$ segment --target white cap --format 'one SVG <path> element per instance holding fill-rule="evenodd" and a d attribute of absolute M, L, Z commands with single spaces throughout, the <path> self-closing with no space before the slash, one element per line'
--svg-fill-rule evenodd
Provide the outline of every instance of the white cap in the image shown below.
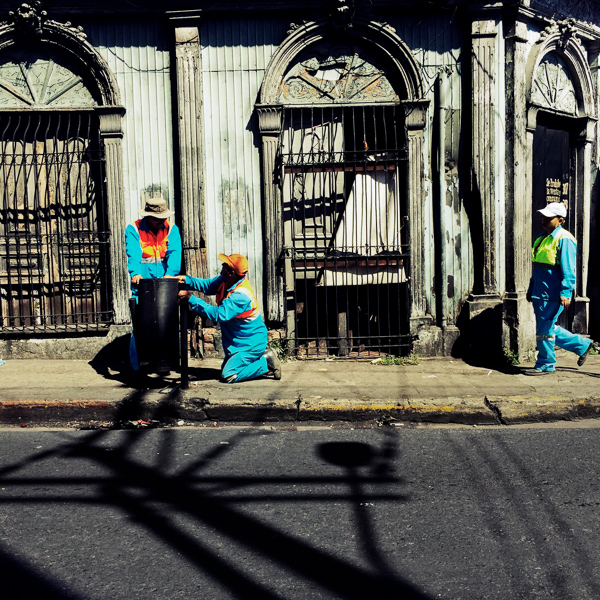
<path fill-rule="evenodd" d="M 565 205 L 557 202 L 547 204 L 546 208 L 536 211 L 543 215 L 550 218 L 558 216 L 565 218 L 567 213 Z"/>

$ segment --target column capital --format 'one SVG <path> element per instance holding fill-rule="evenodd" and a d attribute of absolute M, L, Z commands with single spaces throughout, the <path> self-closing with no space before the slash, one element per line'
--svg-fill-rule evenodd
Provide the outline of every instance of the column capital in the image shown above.
<path fill-rule="evenodd" d="M 95 110 L 99 117 L 99 124 L 101 137 L 104 139 L 109 138 L 122 138 L 123 136 L 122 118 L 125 114 L 126 110 L 123 106 L 98 106 Z"/>
<path fill-rule="evenodd" d="M 190 26 L 177 26 L 175 29 L 175 42 L 177 45 L 182 44 L 199 44 L 199 31 L 198 27 Z"/>
<path fill-rule="evenodd" d="M 404 109 L 406 126 L 408 130 L 424 130 L 426 125 L 426 120 L 427 112 L 430 102 L 429 100 L 420 100 L 416 101 L 402 101 L 402 105 Z"/>
<path fill-rule="evenodd" d="M 259 128 L 262 135 L 275 135 L 281 133 L 282 123 L 283 107 L 280 105 L 256 105 L 259 122 Z"/>

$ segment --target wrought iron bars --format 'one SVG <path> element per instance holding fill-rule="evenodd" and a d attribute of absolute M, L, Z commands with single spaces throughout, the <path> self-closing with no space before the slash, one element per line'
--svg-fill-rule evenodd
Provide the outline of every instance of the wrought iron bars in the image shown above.
<path fill-rule="evenodd" d="M 300 355 L 372 356 L 382 354 L 406 354 L 411 349 L 408 322 L 408 239 L 404 225 L 407 212 L 406 176 L 407 154 L 403 112 L 397 105 L 313 106 L 287 108 L 280 146 L 281 181 L 283 204 L 285 283 L 288 334 Z"/>
<path fill-rule="evenodd" d="M 108 232 L 103 191 L 104 183 L 104 160 L 96 117 L 93 112 L 41 111 L 39 112 L 0 113 L 0 334 L 55 332 L 80 332 L 101 329 L 110 324 Z"/>

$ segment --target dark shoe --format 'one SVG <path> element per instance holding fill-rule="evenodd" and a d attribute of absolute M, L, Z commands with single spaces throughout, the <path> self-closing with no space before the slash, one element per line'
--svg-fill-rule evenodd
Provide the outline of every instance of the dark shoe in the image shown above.
<path fill-rule="evenodd" d="M 226 377 L 221 377 L 220 382 L 222 383 L 226 383 L 231 384 L 229 383 L 234 383 L 237 378 L 237 374 L 233 374 L 229 376 L 225 378 Z"/>
<path fill-rule="evenodd" d="M 556 371 L 548 371 L 535 368 L 531 368 L 533 369 L 527 369 L 522 373 L 525 375 L 529 376 L 533 376 L 548 375 L 553 373 Z"/>
<path fill-rule="evenodd" d="M 275 352 L 270 348 L 265 351 L 264 355 L 267 361 L 267 365 L 269 370 L 273 375 L 275 380 L 280 380 L 282 374 L 281 367 L 281 363 Z"/>
<path fill-rule="evenodd" d="M 587 349 L 583 354 L 579 356 L 577 363 L 579 367 L 583 366 L 593 346 L 593 343 L 590 343 L 589 347 Z"/>

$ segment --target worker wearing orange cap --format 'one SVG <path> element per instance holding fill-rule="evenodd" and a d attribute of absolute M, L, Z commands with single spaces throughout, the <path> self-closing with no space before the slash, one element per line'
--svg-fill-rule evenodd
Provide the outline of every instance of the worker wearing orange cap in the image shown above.
<path fill-rule="evenodd" d="M 281 365 L 276 355 L 271 349 L 267 350 L 267 330 L 260 312 L 255 294 L 247 276 L 248 270 L 248 261 L 244 256 L 237 254 L 227 255 L 219 253 L 218 258 L 223 263 L 220 275 L 214 278 L 202 279 L 186 276 L 178 276 L 180 283 L 184 283 L 192 289 L 207 295 L 215 295 L 217 306 L 210 305 L 200 298 L 192 295 L 190 291 L 184 290 L 179 292 L 180 297 L 188 297 L 190 308 L 202 316 L 220 324 L 225 358 L 222 364 L 222 380 L 227 383 L 237 383 L 255 378 L 271 372 L 275 379 L 281 379 Z"/>

